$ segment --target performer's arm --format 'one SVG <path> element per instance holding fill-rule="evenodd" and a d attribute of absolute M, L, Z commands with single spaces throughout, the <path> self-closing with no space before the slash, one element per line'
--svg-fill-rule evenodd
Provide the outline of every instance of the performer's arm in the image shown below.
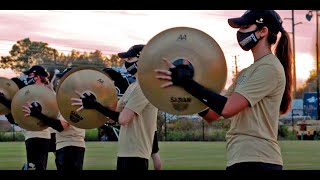
<path fill-rule="evenodd" d="M 31 104 L 31 107 L 23 106 L 24 110 L 23 111 L 27 114 L 24 116 L 28 116 L 29 115 L 38 119 L 50 127 L 51 127 L 59 132 L 61 132 L 65 129 L 64 128 L 61 121 L 57 119 L 49 117 L 45 115 L 41 112 L 42 110 L 42 108 L 40 104 L 36 102 Z"/>

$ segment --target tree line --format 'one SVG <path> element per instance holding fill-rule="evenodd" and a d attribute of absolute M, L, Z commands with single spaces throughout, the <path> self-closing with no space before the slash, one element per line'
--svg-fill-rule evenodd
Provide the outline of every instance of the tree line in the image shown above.
<path fill-rule="evenodd" d="M 0 63 L 0 68 L 11 68 L 14 72 L 19 73 L 35 65 L 41 65 L 48 69 L 49 74 L 53 74 L 55 67 L 61 71 L 68 67 L 73 67 L 84 66 L 86 65 L 96 67 L 100 69 L 108 67 L 118 66 L 122 66 L 123 63 L 120 58 L 116 55 L 104 56 L 100 50 L 96 50 L 92 52 L 81 52 L 73 49 L 70 53 L 66 54 L 65 53 L 61 53 L 57 50 L 49 46 L 49 44 L 44 42 L 31 41 L 29 37 L 16 42 L 12 47 L 10 51 L 8 56 L 1 56 Z"/>

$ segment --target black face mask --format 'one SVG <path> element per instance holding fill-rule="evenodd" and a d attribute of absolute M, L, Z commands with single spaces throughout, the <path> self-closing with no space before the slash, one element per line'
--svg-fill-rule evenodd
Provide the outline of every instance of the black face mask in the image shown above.
<path fill-rule="evenodd" d="M 36 81 L 37 80 L 33 77 L 29 77 L 28 75 L 22 75 L 22 76 L 18 78 L 26 85 L 31 85 L 35 83 Z"/>
<path fill-rule="evenodd" d="M 137 62 L 127 62 L 127 60 L 124 64 L 128 73 L 132 75 L 134 75 L 137 71 Z"/>
<path fill-rule="evenodd" d="M 26 83 L 27 81 L 27 85 L 30 85 L 35 84 L 36 80 L 33 76 L 32 78 L 27 78 Z"/>
<path fill-rule="evenodd" d="M 258 29 L 255 30 L 250 32 L 246 32 L 246 33 L 238 31 L 237 34 L 237 39 L 240 46 L 243 50 L 248 51 L 253 48 L 257 44 L 260 39 L 257 39 L 256 35 L 255 34 L 256 31 L 258 31 Z"/>

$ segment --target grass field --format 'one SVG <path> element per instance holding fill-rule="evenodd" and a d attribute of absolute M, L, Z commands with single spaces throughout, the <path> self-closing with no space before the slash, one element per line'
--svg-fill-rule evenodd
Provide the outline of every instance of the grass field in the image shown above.
<path fill-rule="evenodd" d="M 225 142 L 159 142 L 160 152 L 164 170 L 225 170 L 226 158 Z M 284 170 L 320 170 L 320 141 L 280 141 L 284 163 Z M 84 162 L 84 170 L 114 170 L 116 166 L 116 160 L 117 142 L 87 142 L 86 147 L 87 145 Z M 0 170 L 19 170 L 26 161 L 25 148 L 24 142 L 0 142 Z M 48 170 L 55 170 L 54 155 L 50 152 L 48 163 Z M 149 160 L 150 165 L 150 169 L 152 169 L 152 160 Z"/>

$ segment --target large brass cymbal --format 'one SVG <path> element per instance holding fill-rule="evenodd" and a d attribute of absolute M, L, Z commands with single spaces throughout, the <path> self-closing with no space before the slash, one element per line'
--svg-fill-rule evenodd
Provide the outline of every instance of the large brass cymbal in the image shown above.
<path fill-rule="evenodd" d="M 95 67 L 86 65 L 84 66 L 75 67 L 70 70 L 64 75 L 63 76 L 60 80 L 58 85 L 57 88 L 56 92 L 57 92 L 59 88 L 61 83 L 71 74 L 74 72 L 78 71 L 82 69 L 91 69 L 98 70 L 98 71 L 100 70 Z"/>
<path fill-rule="evenodd" d="M 16 83 L 12 80 L 4 77 L 0 77 L 0 92 L 2 92 L 5 96 L 7 99 L 12 100 L 12 99 L 14 96 L 19 90 L 19 88 Z M 4 115 L 10 113 L 10 109 L 9 109 L 2 104 L 0 102 L 0 115 Z"/>
<path fill-rule="evenodd" d="M 96 128 L 101 126 L 110 120 L 97 111 L 93 109 L 83 109 L 79 112 L 75 111 L 80 107 L 71 105 L 72 103 L 71 98 L 81 98 L 76 94 L 76 90 L 77 91 L 83 94 L 86 92 L 92 93 L 96 98 L 98 102 L 107 107 L 115 111 L 117 104 L 117 91 L 112 81 L 106 74 L 99 70 L 94 68 L 90 68 L 78 67 L 79 68 L 72 69 L 69 75 L 69 71 L 60 82 L 59 87 L 57 91 L 57 101 L 60 112 L 63 117 L 71 124 L 79 128 L 86 129 Z"/>
<path fill-rule="evenodd" d="M 186 115 L 198 113 L 207 107 L 197 99 L 188 93 L 182 88 L 177 86 L 173 86 L 166 88 L 159 87 L 166 81 L 157 79 L 154 70 L 157 69 L 163 69 L 168 70 L 169 68 L 165 62 L 161 59 L 165 58 L 173 62 L 179 59 L 186 59 L 190 62 L 194 69 L 194 75 L 193 79 L 205 87 L 217 93 L 221 92 L 225 86 L 227 78 L 227 67 L 224 54 L 218 43 L 210 36 L 204 32 L 194 28 L 186 27 L 175 27 L 162 31 L 151 39 L 142 50 L 139 60 L 138 69 L 138 79 L 142 90 L 147 99 L 155 106 L 159 108 L 159 110 L 173 114 L 180 115 Z"/>
<path fill-rule="evenodd" d="M 57 118 L 59 111 L 58 106 L 56 101 L 56 97 L 53 91 L 52 91 L 48 88 L 44 86 L 38 85 L 29 85 L 19 90 L 13 98 L 11 105 L 11 111 L 14 119 L 18 124 L 21 127 L 27 130 L 32 131 L 40 131 L 45 129 L 49 126 L 43 124 L 39 119 L 29 116 L 24 118 L 24 114 L 22 106 L 27 105 L 27 103 L 37 102 L 41 105 L 42 109 L 42 113 L 47 116 L 53 118 Z"/>

